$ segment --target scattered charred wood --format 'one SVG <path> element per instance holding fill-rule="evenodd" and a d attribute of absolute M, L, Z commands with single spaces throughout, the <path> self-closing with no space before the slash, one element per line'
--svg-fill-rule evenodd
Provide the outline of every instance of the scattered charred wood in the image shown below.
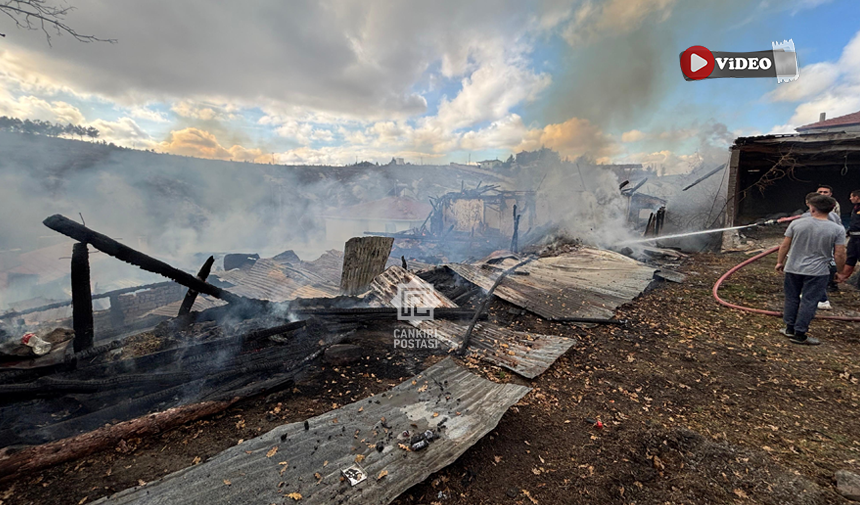
<path fill-rule="evenodd" d="M 109 255 L 147 271 L 161 275 L 198 292 L 203 293 L 228 302 L 238 304 L 249 304 L 262 302 L 238 296 L 198 279 L 190 274 L 120 243 L 107 236 L 90 229 L 71 220 L 61 215 L 57 214 L 44 219 L 43 224 L 49 228 L 62 234 L 89 245 Z"/>
<path fill-rule="evenodd" d="M 197 298 L 198 292 L 190 288 L 189 288 L 178 312 L 178 316 L 181 317 L 189 314 Z M 197 274 L 197 278 L 201 281 L 205 282 L 208 277 L 214 262 L 214 257 L 210 256 L 206 261 Z"/>
<path fill-rule="evenodd" d="M 75 352 L 81 352 L 93 347 L 94 333 L 93 312 L 88 251 L 87 244 L 79 242 L 74 244 L 72 253 L 71 266 L 71 283 L 73 312 L 74 348 Z"/>
<path fill-rule="evenodd" d="M 222 401 L 261 393 L 291 382 L 310 367 L 328 346 L 341 342 L 355 325 L 327 324 L 315 318 L 270 328 L 261 328 L 240 334 L 126 359 L 78 359 L 78 368 L 35 378 L 30 374 L 7 378 L 0 390 L 0 447 L 41 444 L 71 437 L 117 421 L 124 421 L 180 405 L 206 401 Z"/>

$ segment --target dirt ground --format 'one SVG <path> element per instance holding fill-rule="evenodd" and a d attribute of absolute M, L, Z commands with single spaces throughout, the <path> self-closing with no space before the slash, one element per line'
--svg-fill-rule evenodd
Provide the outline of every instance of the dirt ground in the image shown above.
<path fill-rule="evenodd" d="M 497 428 L 452 464 L 401 495 L 395 504 L 529 504 L 548 503 L 673 504 L 849 504 L 835 492 L 833 473 L 843 468 L 860 474 L 860 323 L 815 320 L 809 333 L 824 342 L 818 347 L 797 346 L 778 333 L 780 319 L 719 307 L 709 293 L 718 275 L 750 256 L 740 253 L 692 255 L 680 269 L 688 275 L 686 283 L 664 283 L 618 311 L 618 317 L 629 320 L 628 327 L 604 326 L 588 329 L 549 323 L 531 315 L 512 316 L 504 302 L 495 302 L 492 317 L 519 329 L 576 337 L 580 342 L 535 381 L 526 381 L 501 369 L 482 365 L 477 371 L 496 381 L 527 384 L 535 389 L 503 417 Z M 351 366 L 326 368 L 284 390 L 242 402 L 223 413 L 150 438 L 125 441 L 115 448 L 0 485 L 1 505 L 24 503 L 81 504 L 199 462 L 238 442 L 287 422 L 299 421 L 389 388 L 437 360 L 438 356 L 395 354 L 381 330 L 364 341 L 369 357 Z M 761 308 L 780 309 L 782 277 L 773 271 L 773 255 L 736 274 L 721 292 L 727 300 Z M 860 292 L 846 287 L 831 297 L 836 313 L 860 314 Z M 600 429 L 589 420 L 603 422 Z"/>

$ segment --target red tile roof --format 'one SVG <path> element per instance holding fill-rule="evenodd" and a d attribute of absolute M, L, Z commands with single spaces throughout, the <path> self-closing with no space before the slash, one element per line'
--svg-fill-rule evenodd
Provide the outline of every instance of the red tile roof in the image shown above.
<path fill-rule="evenodd" d="M 860 124 L 860 111 L 857 112 L 809 124 L 802 126 L 796 128 L 796 131 L 804 131 L 808 130 L 830 128 L 844 126 L 855 125 Z"/>

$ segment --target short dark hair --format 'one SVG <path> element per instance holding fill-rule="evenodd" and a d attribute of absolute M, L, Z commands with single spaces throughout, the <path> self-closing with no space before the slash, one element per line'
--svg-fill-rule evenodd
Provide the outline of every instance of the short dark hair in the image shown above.
<path fill-rule="evenodd" d="M 816 192 L 811 192 L 807 194 L 805 198 L 805 203 L 809 204 L 812 198 L 814 197 L 821 196 Z"/>
<path fill-rule="evenodd" d="M 852 196 L 860 196 L 860 189 L 855 189 L 857 190 L 853 190 L 850 194 Z"/>
<path fill-rule="evenodd" d="M 833 192 L 833 188 L 831 186 L 823 184 L 819 184 L 817 187 L 817 189 L 824 188 L 828 189 L 831 193 Z"/>
<path fill-rule="evenodd" d="M 821 195 L 817 195 L 814 197 L 809 199 L 809 205 L 816 209 L 819 212 L 826 214 L 830 213 L 834 209 L 836 205 L 836 200 L 831 197 Z"/>

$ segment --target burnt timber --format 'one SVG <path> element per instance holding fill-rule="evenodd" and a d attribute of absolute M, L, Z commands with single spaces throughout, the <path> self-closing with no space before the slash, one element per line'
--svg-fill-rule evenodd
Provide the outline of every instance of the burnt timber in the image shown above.
<path fill-rule="evenodd" d="M 90 245 L 106 254 L 150 272 L 161 275 L 198 292 L 206 294 L 230 303 L 252 303 L 250 299 L 240 297 L 203 281 L 190 274 L 120 243 L 113 239 L 75 222 L 61 215 L 57 214 L 44 219 L 43 224 L 51 229 L 78 241 Z"/>

